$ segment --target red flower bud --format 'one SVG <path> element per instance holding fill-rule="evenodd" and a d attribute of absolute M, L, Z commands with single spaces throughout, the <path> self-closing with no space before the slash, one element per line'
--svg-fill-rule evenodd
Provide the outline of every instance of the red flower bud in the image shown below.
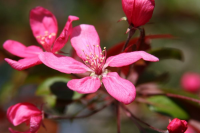
<path fill-rule="evenodd" d="M 135 26 L 133 27 L 138 27 L 145 24 L 149 21 L 152 16 L 155 5 L 155 1 L 153 0 L 122 0 L 122 6 L 125 14 L 126 14 L 129 24 Z"/>
<path fill-rule="evenodd" d="M 167 128 L 169 132 L 170 133 L 184 133 L 187 129 L 187 122 L 185 120 L 181 120 L 177 118 L 176 118 L 172 120 L 167 127 Z"/>
<path fill-rule="evenodd" d="M 14 130 L 10 128 L 9 129 L 10 133 L 35 133 L 37 132 L 39 128 L 42 123 L 43 114 L 41 110 L 38 109 L 35 105 L 28 103 L 19 103 L 17 104 L 12 106 L 8 108 L 7 113 L 7 117 L 10 123 L 11 123 L 15 126 L 20 125 L 22 123 L 26 123 L 30 125 L 30 129 L 27 131 L 23 132 L 19 132 Z"/>

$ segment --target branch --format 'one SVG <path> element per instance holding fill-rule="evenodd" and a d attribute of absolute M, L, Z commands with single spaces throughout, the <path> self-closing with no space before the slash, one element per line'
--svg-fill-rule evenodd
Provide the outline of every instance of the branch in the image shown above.
<path fill-rule="evenodd" d="M 189 97 L 184 96 L 180 95 L 173 94 L 169 93 L 157 93 L 153 94 L 149 93 L 151 94 L 145 93 L 138 93 L 139 95 L 146 96 L 157 96 L 161 95 L 175 98 L 187 100 L 198 103 L 200 104 L 200 100 Z"/>
<path fill-rule="evenodd" d="M 121 132 L 121 128 L 120 115 L 120 104 L 117 100 L 116 102 L 116 107 L 117 121 L 117 133 L 120 133 Z"/>
<path fill-rule="evenodd" d="M 93 115 L 97 113 L 110 105 L 113 101 L 111 101 L 109 102 L 100 108 L 95 110 L 88 114 L 80 116 L 75 117 L 73 116 L 57 116 L 51 115 L 47 116 L 47 118 L 52 119 L 76 119 L 85 118 Z"/>
<path fill-rule="evenodd" d="M 133 115 L 131 111 L 127 108 L 126 107 L 125 105 L 121 104 L 120 105 L 122 108 L 126 113 L 129 118 L 131 118 L 131 120 L 135 121 L 136 120 L 142 123 L 148 127 L 152 129 L 161 133 L 169 133 L 167 132 L 169 131 L 165 130 L 158 129 L 152 126 L 145 122 Z"/>

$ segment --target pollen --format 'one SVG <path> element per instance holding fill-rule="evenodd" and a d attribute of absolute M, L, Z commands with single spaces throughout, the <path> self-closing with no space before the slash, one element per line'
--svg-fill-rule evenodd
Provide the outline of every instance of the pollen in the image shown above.
<path fill-rule="evenodd" d="M 42 45 L 46 43 L 44 41 L 40 41 L 40 42 Z"/>
<path fill-rule="evenodd" d="M 44 31 L 43 35 L 39 35 L 35 37 L 38 39 L 39 39 L 40 43 L 43 45 L 49 43 L 49 41 L 53 38 L 51 37 L 56 36 L 56 33 L 52 32 L 54 33 L 49 33 L 49 31 Z"/>
<path fill-rule="evenodd" d="M 83 54 L 82 58 L 84 63 L 91 69 L 95 72 L 96 75 L 100 75 L 102 74 L 102 70 L 105 63 L 106 57 L 106 48 L 105 46 L 103 51 L 102 51 L 100 46 L 98 45 L 85 45 L 87 46 L 85 50 L 85 52 L 82 48 Z"/>
<path fill-rule="evenodd" d="M 40 39 L 42 37 L 40 36 L 36 36 L 37 39 Z"/>

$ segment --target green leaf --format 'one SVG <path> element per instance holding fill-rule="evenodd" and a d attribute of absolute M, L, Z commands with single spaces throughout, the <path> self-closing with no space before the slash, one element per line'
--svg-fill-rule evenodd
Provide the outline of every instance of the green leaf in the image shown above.
<path fill-rule="evenodd" d="M 11 77 L 8 82 L 4 83 L 0 88 L 0 104 L 4 104 L 8 102 L 10 100 L 18 93 L 18 89 L 24 84 L 24 80 L 26 79 L 27 75 L 27 73 L 23 71 L 13 71 L 12 75 L 11 76 Z M 6 99 L 8 100 L 5 100 Z"/>
<path fill-rule="evenodd" d="M 170 99 L 168 97 L 162 96 L 153 96 L 147 99 L 151 104 L 150 107 L 150 110 L 165 114 L 169 115 L 175 118 L 184 119 L 188 119 L 189 117 L 187 113 L 175 103 Z"/>
<path fill-rule="evenodd" d="M 146 71 L 140 75 L 136 84 L 136 86 L 140 84 L 142 84 L 152 82 L 164 82 L 169 78 L 169 74 L 166 72 L 165 72 L 161 74 L 157 74 L 156 72 L 150 71 Z"/>
<path fill-rule="evenodd" d="M 70 79 L 69 78 L 61 77 L 52 77 L 47 79 L 38 87 L 36 91 L 36 95 L 41 96 L 42 96 L 49 106 L 54 107 L 55 107 L 56 103 L 56 100 L 74 100 L 79 98 L 84 94 L 80 94 L 71 90 L 67 87 L 67 83 Z"/>
<path fill-rule="evenodd" d="M 165 59 L 176 59 L 182 61 L 183 61 L 184 57 L 182 51 L 178 49 L 174 48 L 160 48 L 158 49 L 150 50 L 149 53 L 159 58 L 160 60 Z"/>

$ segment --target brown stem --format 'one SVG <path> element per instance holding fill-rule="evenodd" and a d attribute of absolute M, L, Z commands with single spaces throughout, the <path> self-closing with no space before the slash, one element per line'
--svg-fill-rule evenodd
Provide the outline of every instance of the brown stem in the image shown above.
<path fill-rule="evenodd" d="M 135 28 L 130 28 L 130 30 L 128 34 L 128 37 L 123 47 L 122 52 L 125 50 L 128 45 L 130 40 L 134 34 L 136 30 Z"/>
<path fill-rule="evenodd" d="M 148 127 L 152 129 L 161 133 L 166 133 L 169 131 L 165 130 L 158 129 L 152 126 L 145 122 L 133 115 L 131 111 L 127 108 L 126 107 L 125 105 L 121 104 L 120 105 L 126 113 L 129 118 L 131 118 L 131 120 L 135 121 L 136 120 L 142 123 Z"/>
<path fill-rule="evenodd" d="M 138 28 L 140 32 L 140 36 L 138 40 L 138 42 L 139 42 L 137 46 L 137 50 L 141 50 L 141 46 L 142 48 L 141 44 L 144 44 L 145 36 L 145 32 L 144 28 Z"/>
<path fill-rule="evenodd" d="M 139 95 L 148 96 L 156 96 L 161 95 L 170 97 L 182 99 L 192 101 L 200 104 L 200 100 L 189 97 L 184 96 L 180 95 L 173 94 L 169 93 L 158 93 L 154 94 L 142 93 L 138 93 Z"/>
<path fill-rule="evenodd" d="M 121 121 L 120 116 L 120 104 L 117 100 L 116 102 L 116 107 L 117 121 L 117 133 L 120 133 L 121 131 L 121 124 L 120 119 Z"/>
<path fill-rule="evenodd" d="M 111 101 L 109 102 L 100 108 L 95 110 L 88 114 L 80 116 L 75 117 L 73 116 L 60 116 L 48 115 L 47 118 L 52 119 L 76 119 L 85 118 L 93 115 L 97 113 L 110 105 L 113 101 Z"/>

